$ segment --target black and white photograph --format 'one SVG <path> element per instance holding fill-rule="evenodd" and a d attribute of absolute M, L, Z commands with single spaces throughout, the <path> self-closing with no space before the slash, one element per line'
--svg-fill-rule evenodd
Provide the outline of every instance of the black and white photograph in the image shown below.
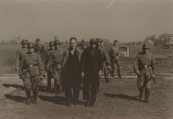
<path fill-rule="evenodd" d="M 173 0 L 0 0 L 0 119 L 173 119 Z"/>

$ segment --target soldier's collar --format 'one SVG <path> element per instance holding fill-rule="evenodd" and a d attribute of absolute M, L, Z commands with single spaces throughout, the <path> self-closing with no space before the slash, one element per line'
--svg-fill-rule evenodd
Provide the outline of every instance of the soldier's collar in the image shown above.
<path fill-rule="evenodd" d="M 62 49 L 60 47 L 58 48 L 54 50 L 56 50 L 60 51 L 58 50 Z"/>

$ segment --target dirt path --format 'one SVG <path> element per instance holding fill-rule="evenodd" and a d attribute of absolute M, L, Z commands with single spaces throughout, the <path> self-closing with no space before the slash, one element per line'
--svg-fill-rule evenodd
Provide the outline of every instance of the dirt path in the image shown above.
<path fill-rule="evenodd" d="M 30 104 L 29 106 L 25 105 L 26 96 L 24 91 L 20 89 L 24 82 L 19 79 L 17 75 L 5 76 L 0 76 L 0 95 L 1 93 L 0 102 L 0 119 L 58 119 L 79 119 L 77 118 L 84 119 L 123 119 L 173 119 L 173 96 L 172 92 L 173 88 L 173 78 L 172 74 L 159 74 L 156 83 L 153 83 L 151 92 L 150 103 L 148 104 L 138 100 L 138 91 L 136 85 L 136 75 L 131 75 L 123 76 L 122 79 L 115 78 L 111 78 L 109 83 L 101 83 L 100 89 L 97 98 L 94 108 L 85 107 L 82 98 L 82 91 L 80 91 L 80 104 L 76 106 L 72 105 L 71 107 L 66 107 L 65 104 L 64 92 L 57 96 L 53 93 L 48 92 L 45 90 L 39 90 L 38 103 L 37 105 Z M 46 85 L 46 80 L 44 80 L 44 84 Z"/>

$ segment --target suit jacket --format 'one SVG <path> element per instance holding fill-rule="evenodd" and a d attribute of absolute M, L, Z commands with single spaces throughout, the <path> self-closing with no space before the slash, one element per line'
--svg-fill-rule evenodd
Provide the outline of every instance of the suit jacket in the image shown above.
<path fill-rule="evenodd" d="M 90 47 L 88 48 L 86 48 L 83 53 L 81 67 L 82 72 L 84 72 L 86 74 L 90 73 L 88 72 L 93 72 L 97 74 L 98 74 L 99 70 L 102 70 L 103 68 L 103 60 L 102 55 L 100 50 L 96 48 L 95 49 L 91 49 Z"/>
<path fill-rule="evenodd" d="M 69 47 L 64 53 L 63 57 L 62 66 L 62 71 L 61 75 L 62 73 L 62 78 L 64 78 L 66 74 L 65 64 L 66 64 L 68 56 L 69 56 Z M 82 52 L 80 49 L 76 48 L 78 59 L 79 66 L 81 64 Z M 79 73 L 81 73 L 80 71 Z"/>

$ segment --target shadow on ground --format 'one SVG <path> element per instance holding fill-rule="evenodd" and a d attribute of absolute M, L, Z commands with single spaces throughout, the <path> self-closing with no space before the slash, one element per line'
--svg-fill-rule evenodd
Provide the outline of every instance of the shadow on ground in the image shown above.
<path fill-rule="evenodd" d="M 65 97 L 59 96 L 47 96 L 39 95 L 41 96 L 37 96 L 42 100 L 45 101 L 50 102 L 61 105 L 66 105 L 66 101 Z M 84 105 L 84 102 L 83 101 L 79 101 L 78 104 L 80 105 Z"/>
<path fill-rule="evenodd" d="M 12 87 L 16 88 L 17 89 L 24 89 L 24 86 L 16 84 L 3 84 L 3 86 L 7 88 Z"/>
<path fill-rule="evenodd" d="M 3 95 L 7 98 L 6 99 L 12 100 L 16 102 L 24 103 L 26 99 L 26 97 L 19 96 L 7 94 L 5 94 Z"/>
<path fill-rule="evenodd" d="M 125 99 L 129 101 L 131 101 L 131 100 L 135 101 L 144 102 L 142 101 L 137 98 L 139 96 L 130 96 L 122 94 L 113 94 L 103 93 L 104 95 L 108 97 L 115 98 Z"/>

